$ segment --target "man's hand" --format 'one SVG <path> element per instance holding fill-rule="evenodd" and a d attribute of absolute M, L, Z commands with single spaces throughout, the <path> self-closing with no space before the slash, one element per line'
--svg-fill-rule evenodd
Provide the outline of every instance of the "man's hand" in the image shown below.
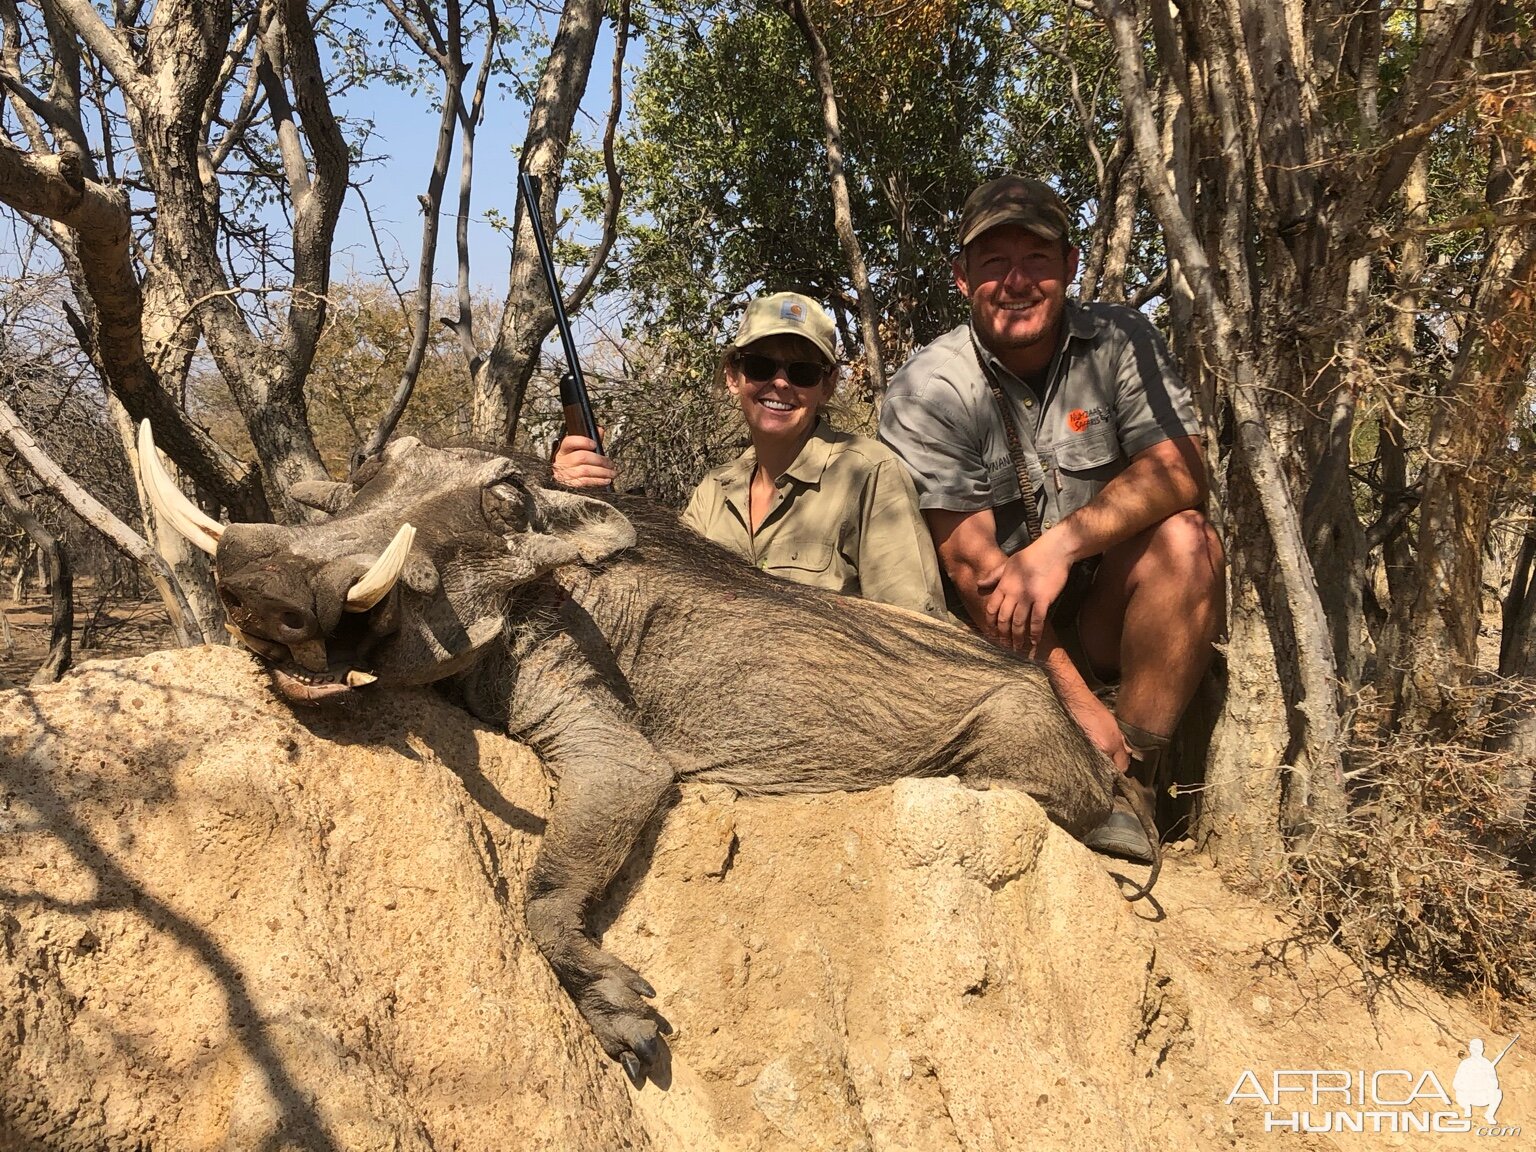
<path fill-rule="evenodd" d="M 1069 555 L 1056 548 L 1048 533 L 1007 559 L 977 581 L 976 591 L 986 597 L 983 629 L 1001 645 L 1026 654 L 1032 653 L 1040 642 L 1050 607 L 1065 587 L 1072 562 Z"/>
<path fill-rule="evenodd" d="M 1035 656 L 1043 665 L 1054 689 L 1071 716 L 1093 745 L 1114 762 L 1117 769 L 1123 773 L 1130 767 L 1130 753 L 1114 714 L 1088 687 L 1064 648 L 1060 646 L 1052 628 L 1047 624 Z"/>
<path fill-rule="evenodd" d="M 1112 712 L 1094 696 L 1096 707 L 1089 705 L 1068 708 L 1070 713 L 1093 745 L 1111 759 L 1120 772 L 1128 772 L 1130 765 L 1130 755 L 1122 732 Z"/>
<path fill-rule="evenodd" d="M 552 474 L 556 483 L 569 488 L 590 488 L 611 486 L 616 474 L 613 463 L 605 456 L 600 454 L 594 441 L 584 436 L 568 434 L 561 440 L 552 464 Z"/>

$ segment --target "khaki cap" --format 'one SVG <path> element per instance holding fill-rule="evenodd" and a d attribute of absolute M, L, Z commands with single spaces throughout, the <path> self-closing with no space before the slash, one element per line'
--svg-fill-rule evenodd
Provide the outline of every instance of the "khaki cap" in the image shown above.
<path fill-rule="evenodd" d="M 796 335 L 805 338 L 824 354 L 828 363 L 834 366 L 837 361 L 834 323 L 819 303 L 804 295 L 791 292 L 781 292 L 755 298 L 748 304 L 736 335 L 728 348 L 741 348 L 765 337 L 782 334 Z"/>
<path fill-rule="evenodd" d="M 981 185 L 970 194 L 962 209 L 958 237 L 962 249 L 983 232 L 1006 223 L 1014 223 L 1047 240 L 1066 240 L 1070 233 L 1070 218 L 1066 205 L 1055 191 L 1042 181 L 1015 175 L 1005 175 Z"/>

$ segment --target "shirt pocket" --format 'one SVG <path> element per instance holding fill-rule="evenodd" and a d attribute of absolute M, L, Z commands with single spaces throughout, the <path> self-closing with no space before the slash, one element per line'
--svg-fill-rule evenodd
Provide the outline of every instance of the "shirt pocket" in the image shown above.
<path fill-rule="evenodd" d="M 846 586 L 856 582 L 856 572 L 844 571 L 848 565 L 834 562 L 838 557 L 834 546 L 830 541 L 801 539 L 781 543 L 760 561 L 762 569 L 772 575 L 799 584 L 841 592 L 850 590 Z"/>
<path fill-rule="evenodd" d="M 1107 479 L 1107 476 L 1097 477 L 1093 475 L 1100 470 L 1113 468 L 1119 464 L 1121 456 L 1119 443 L 1110 426 L 1105 424 L 1077 433 L 1070 434 L 1054 445 L 1055 466 L 1065 472 L 1079 474 L 1085 479 Z"/>
<path fill-rule="evenodd" d="M 1011 455 L 1002 460 L 992 462 L 989 472 L 990 494 L 993 505 L 1023 499 L 1023 494 L 1019 487 L 1018 469 Z M 1025 468 L 1033 489 L 1037 493 L 1043 489 L 1047 481 L 1045 466 L 1035 453 L 1025 452 Z"/>

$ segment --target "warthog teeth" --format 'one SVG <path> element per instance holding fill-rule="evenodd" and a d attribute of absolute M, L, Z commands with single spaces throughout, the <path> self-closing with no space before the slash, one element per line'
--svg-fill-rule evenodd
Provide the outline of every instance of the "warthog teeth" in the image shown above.
<path fill-rule="evenodd" d="M 362 687 L 377 681 L 378 676 L 356 669 L 347 671 L 345 682 L 349 687 Z"/>

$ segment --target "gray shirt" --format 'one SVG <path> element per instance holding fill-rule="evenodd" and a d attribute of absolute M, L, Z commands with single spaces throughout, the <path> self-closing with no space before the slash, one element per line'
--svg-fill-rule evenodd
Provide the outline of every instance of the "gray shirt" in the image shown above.
<path fill-rule="evenodd" d="M 1067 338 L 1041 394 L 1012 374 L 976 340 L 968 323 L 955 328 L 916 353 L 893 378 L 882 409 L 878 436 L 898 454 L 912 474 L 921 508 L 964 512 L 994 509 L 999 546 L 1010 555 L 1028 543 L 1021 493 L 1004 426 L 980 363 L 984 355 L 997 373 L 1017 427 L 1044 528 L 1048 528 L 1087 503 L 1141 451 L 1157 443 L 1201 431 L 1188 391 L 1175 369 L 1161 336 L 1141 313 L 1118 304 L 1066 302 Z"/>

